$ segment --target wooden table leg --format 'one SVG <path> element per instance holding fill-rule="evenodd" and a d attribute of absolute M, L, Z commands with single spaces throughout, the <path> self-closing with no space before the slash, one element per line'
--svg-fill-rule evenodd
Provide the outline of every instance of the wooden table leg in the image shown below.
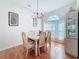
<path fill-rule="evenodd" d="M 37 40 L 35 43 L 35 56 L 39 55 L 38 54 L 38 51 Z"/>

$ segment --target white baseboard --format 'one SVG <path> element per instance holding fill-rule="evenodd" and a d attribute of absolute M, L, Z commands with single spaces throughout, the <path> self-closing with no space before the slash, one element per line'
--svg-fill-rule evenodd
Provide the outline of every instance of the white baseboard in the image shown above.
<path fill-rule="evenodd" d="M 14 47 L 15 47 L 22 44 L 23 43 L 19 43 L 19 44 L 12 45 L 1 49 L 0 50 L 1 51 Z"/>

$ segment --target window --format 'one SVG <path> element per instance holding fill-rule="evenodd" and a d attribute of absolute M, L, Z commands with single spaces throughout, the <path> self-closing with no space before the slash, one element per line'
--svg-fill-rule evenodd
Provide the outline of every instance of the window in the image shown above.
<path fill-rule="evenodd" d="M 45 26 L 45 31 L 51 31 L 52 36 L 51 34 L 51 36 L 56 39 L 59 39 L 60 40 L 64 38 L 64 22 L 60 20 L 60 18 L 58 16 L 54 15 L 55 16 L 50 16 L 46 19 L 44 24 Z"/>
<path fill-rule="evenodd" d="M 55 15 L 53 16 L 49 16 L 47 20 L 48 21 L 60 20 L 59 19 L 59 17 Z"/>

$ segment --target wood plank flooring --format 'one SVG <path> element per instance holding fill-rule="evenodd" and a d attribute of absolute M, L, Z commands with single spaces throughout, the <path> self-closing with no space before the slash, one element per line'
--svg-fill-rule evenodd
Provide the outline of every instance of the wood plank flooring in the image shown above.
<path fill-rule="evenodd" d="M 8 49 L 4 51 L 1 51 L 0 54 L 0 59 L 77 59 L 72 57 L 71 57 L 67 55 L 66 54 L 64 50 L 64 45 L 62 44 L 56 43 L 54 42 L 53 41 L 50 49 L 48 44 L 47 48 L 48 47 L 46 52 L 44 48 L 41 48 L 41 52 L 40 56 L 35 56 L 34 50 L 30 51 L 27 58 L 26 58 L 24 53 L 25 51 L 23 45 L 18 46 L 13 48 Z"/>

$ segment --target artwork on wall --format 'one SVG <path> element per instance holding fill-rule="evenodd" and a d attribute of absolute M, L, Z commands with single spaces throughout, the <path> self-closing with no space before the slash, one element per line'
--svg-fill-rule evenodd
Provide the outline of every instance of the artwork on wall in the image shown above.
<path fill-rule="evenodd" d="M 16 13 L 12 12 L 8 12 L 9 21 L 8 25 L 9 23 L 9 26 L 18 26 L 19 24 L 19 15 Z"/>

